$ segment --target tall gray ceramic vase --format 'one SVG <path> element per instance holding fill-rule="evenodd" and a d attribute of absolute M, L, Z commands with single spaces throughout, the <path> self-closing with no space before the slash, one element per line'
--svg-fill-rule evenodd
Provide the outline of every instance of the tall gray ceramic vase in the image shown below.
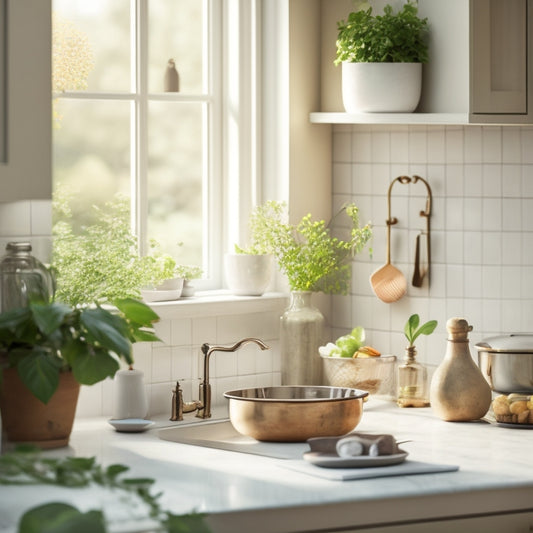
<path fill-rule="evenodd" d="M 325 321 L 324 317 L 320 311 L 311 305 L 312 291 L 293 291 L 291 295 L 290 304 L 281 317 L 280 337 L 281 343 L 281 375 L 282 385 L 322 385 L 322 361 L 318 352 L 318 347 L 324 343 Z"/>

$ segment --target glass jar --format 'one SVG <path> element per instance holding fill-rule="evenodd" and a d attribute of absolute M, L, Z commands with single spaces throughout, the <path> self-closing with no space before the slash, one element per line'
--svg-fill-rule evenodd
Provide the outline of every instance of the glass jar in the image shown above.
<path fill-rule="evenodd" d="M 397 403 L 401 407 L 428 407 L 430 404 L 428 397 L 428 375 L 426 367 L 416 361 L 416 350 L 415 346 L 408 346 L 405 351 L 405 358 L 403 363 L 398 367 L 398 381 L 399 391 Z"/>
<path fill-rule="evenodd" d="M 27 306 L 31 300 L 36 300 L 48 302 L 54 293 L 54 284 L 52 276 L 47 268 L 37 259 L 31 255 L 32 248 L 30 243 L 24 242 L 11 242 L 6 245 L 6 253 L 0 260 L 0 311 L 3 312 L 8 310 Z"/>

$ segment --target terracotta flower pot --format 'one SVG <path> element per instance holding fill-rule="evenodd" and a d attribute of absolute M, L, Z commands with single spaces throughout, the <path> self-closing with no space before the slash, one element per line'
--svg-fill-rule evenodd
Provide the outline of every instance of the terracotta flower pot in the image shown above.
<path fill-rule="evenodd" d="M 9 442 L 22 442 L 35 445 L 43 449 L 67 446 L 72 428 L 76 409 L 80 386 L 73 376 L 71 372 L 64 372 L 60 374 L 60 382 L 57 390 L 48 403 L 44 404 L 33 395 L 22 382 L 19 377 L 16 369 L 10 368 L 3 371 L 3 381 L 0 393 L 0 407 L 3 429 Z"/>

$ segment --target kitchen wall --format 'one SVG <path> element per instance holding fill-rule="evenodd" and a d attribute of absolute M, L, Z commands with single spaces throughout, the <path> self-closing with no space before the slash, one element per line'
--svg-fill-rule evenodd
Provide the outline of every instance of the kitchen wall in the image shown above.
<path fill-rule="evenodd" d="M 335 125 L 333 129 L 333 210 L 351 198 L 360 206 L 362 221 L 372 220 L 374 226 L 373 256 L 365 252 L 355 258 L 351 295 L 333 297 L 331 320 L 335 337 L 346 332 L 356 325 L 363 325 L 367 332 L 367 342 L 383 352 L 402 356 L 406 343 L 402 330 L 411 313 L 419 313 L 422 320 L 436 319 L 440 322 L 434 335 L 417 339 L 420 360 L 437 365 L 443 357 L 446 346 L 445 320 L 453 316 L 464 316 L 474 327 L 471 336 L 471 352 L 475 356 L 475 342 L 492 335 L 507 332 L 532 332 L 533 325 L 533 127 L 471 126 L 389 126 Z M 392 229 L 391 260 L 408 278 L 408 294 L 393 305 L 382 303 L 373 293 L 369 283 L 370 274 L 386 262 L 387 191 L 391 180 L 402 174 L 419 175 L 428 181 L 433 191 L 431 226 L 432 263 L 430 281 L 426 278 L 422 288 L 411 286 L 416 234 L 426 226 L 418 211 L 425 208 L 425 188 L 422 183 L 393 186 L 391 214 L 400 220 Z"/>
<path fill-rule="evenodd" d="M 51 200 L 23 200 L 25 201 L 5 202 L 0 202 L 0 256 L 5 253 L 6 244 L 11 241 L 26 241 L 32 244 L 33 255 L 45 263 L 49 262 L 51 250 Z"/>
<path fill-rule="evenodd" d="M 230 345 L 243 338 L 256 337 L 266 342 L 270 349 L 262 352 L 255 344 L 247 344 L 236 352 L 216 352 L 211 355 L 210 368 L 210 380 L 212 387 L 212 406 L 227 405 L 227 400 L 223 396 L 223 392 L 239 388 L 280 385 L 279 334 L 279 318 L 287 303 L 285 295 L 268 294 L 260 298 L 226 296 L 223 301 L 214 296 L 199 296 L 189 301 L 183 300 L 178 304 L 155 304 L 154 309 L 162 319 L 156 325 L 156 331 L 162 342 L 134 344 L 135 368 L 144 371 L 145 386 L 149 402 L 149 416 L 164 415 L 163 419 L 171 415 L 172 390 L 178 379 L 183 390 L 184 401 L 198 400 L 198 386 L 203 375 L 203 357 L 200 350 L 202 343 Z M 115 386 L 113 380 L 108 379 L 93 386 L 81 388 L 76 417 L 109 416 L 113 415 Z"/>

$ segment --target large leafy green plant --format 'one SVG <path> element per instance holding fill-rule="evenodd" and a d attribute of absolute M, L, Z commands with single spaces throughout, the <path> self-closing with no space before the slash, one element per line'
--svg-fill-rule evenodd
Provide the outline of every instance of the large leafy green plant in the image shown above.
<path fill-rule="evenodd" d="M 383 15 L 372 15 L 372 8 L 364 9 L 350 13 L 347 20 L 338 23 L 337 53 L 335 63 L 348 62 L 370 62 L 374 63 L 391 62 L 426 63 L 428 59 L 428 46 L 425 40 L 428 29 L 427 18 L 422 19 L 418 17 L 418 9 L 414 2 L 408 1 L 399 12 L 395 13 L 390 5 L 385 6 Z"/>
<path fill-rule="evenodd" d="M 34 396 L 46 404 L 58 387 L 60 372 L 71 369 L 74 377 L 80 384 L 91 385 L 113 376 L 119 368 L 119 361 L 123 360 L 129 365 L 133 364 L 132 353 L 132 343 L 139 341 L 159 341 L 153 330 L 153 324 L 159 316 L 144 303 L 131 299 L 122 299 L 114 302 L 117 310 L 109 310 L 99 306 L 89 307 L 71 306 L 63 303 L 31 302 L 28 307 L 8 310 L 0 314 L 0 386 L 3 379 L 3 368 L 16 368 L 22 381 Z"/>
<path fill-rule="evenodd" d="M 309 213 L 296 224 L 292 224 L 287 221 L 286 204 L 282 202 L 269 201 L 255 209 L 252 215 L 251 234 L 252 242 L 261 246 L 265 253 L 270 253 L 274 255 L 280 268 L 286 275 L 291 291 L 302 291 L 323 292 L 329 294 L 347 294 L 351 274 L 351 260 L 355 254 L 360 252 L 371 238 L 372 232 L 370 224 L 360 227 L 358 209 L 353 203 L 343 207 L 339 213 L 346 213 L 350 222 L 350 237 L 346 240 L 342 240 L 332 235 L 330 226 L 323 220 L 313 221 Z"/>

